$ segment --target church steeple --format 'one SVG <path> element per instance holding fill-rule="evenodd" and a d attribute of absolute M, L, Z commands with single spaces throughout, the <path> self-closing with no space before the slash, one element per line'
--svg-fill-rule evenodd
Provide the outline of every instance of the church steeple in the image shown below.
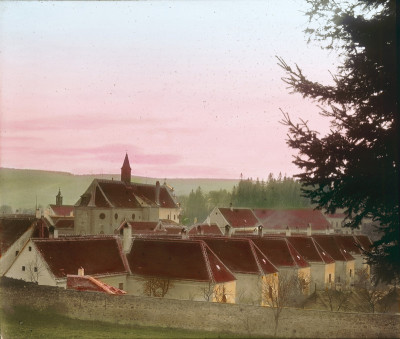
<path fill-rule="evenodd" d="M 121 168 L 121 181 L 125 182 L 126 183 L 130 183 L 131 181 L 131 169 L 128 157 L 128 156 L 127 152 L 123 163 L 123 164 Z"/>
<path fill-rule="evenodd" d="M 58 206 L 62 206 L 63 202 L 63 195 L 62 197 L 60 189 L 59 187 L 59 191 L 56 197 L 56 205 Z"/>

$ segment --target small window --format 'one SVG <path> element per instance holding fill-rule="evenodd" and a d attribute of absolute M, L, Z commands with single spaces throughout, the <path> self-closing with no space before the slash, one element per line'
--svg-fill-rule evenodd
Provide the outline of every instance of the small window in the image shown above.
<path fill-rule="evenodd" d="M 352 277 L 352 269 L 350 269 L 349 274 L 350 272 L 350 277 Z"/>
<path fill-rule="evenodd" d="M 37 272 L 38 270 L 38 268 L 36 267 L 34 267 L 34 272 Z"/>
<path fill-rule="evenodd" d="M 331 274 L 329 274 L 329 283 L 331 283 Z"/>
<path fill-rule="evenodd" d="M 123 283 L 119 283 L 119 289 L 122 290 L 123 290 L 124 286 Z"/>
<path fill-rule="evenodd" d="M 32 247 L 30 245 L 28 249 L 30 252 L 32 249 Z"/>
<path fill-rule="evenodd" d="M 15 255 L 16 257 L 19 253 L 18 249 L 15 253 Z"/>
<path fill-rule="evenodd" d="M 273 295 L 272 296 L 273 292 L 272 288 L 270 285 L 269 287 L 269 298 L 272 299 Z"/>
<path fill-rule="evenodd" d="M 22 266 L 22 271 L 25 271 L 25 266 Z"/>
<path fill-rule="evenodd" d="M 118 214 L 116 212 L 114 216 L 115 220 L 119 219 L 118 218 Z"/>
<path fill-rule="evenodd" d="M 174 215 L 174 220 L 176 220 L 176 215 Z"/>
<path fill-rule="evenodd" d="M 105 219 L 105 214 L 103 213 L 102 212 L 99 216 L 100 219 Z"/>
<path fill-rule="evenodd" d="M 131 217 L 133 221 L 134 219 L 135 221 L 135 216 L 136 218 L 135 213 L 133 213 Z"/>

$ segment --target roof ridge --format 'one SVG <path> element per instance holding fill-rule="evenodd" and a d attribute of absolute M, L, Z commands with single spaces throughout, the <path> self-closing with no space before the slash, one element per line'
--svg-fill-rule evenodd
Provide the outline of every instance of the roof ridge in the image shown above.
<path fill-rule="evenodd" d="M 114 208 L 116 207 L 110 202 L 110 201 L 107 197 L 103 190 L 99 184 L 97 184 L 97 186 L 99 189 L 104 198 L 107 202 L 109 205 L 109 207 Z M 96 190 L 94 193 L 96 194 Z"/>
<path fill-rule="evenodd" d="M 255 246 L 253 242 L 248 239 L 247 238 L 247 243 L 249 244 L 251 252 L 252 252 L 253 256 L 255 259 L 259 272 L 265 275 L 265 273 L 258 259 L 258 257 L 256 251 L 254 247 Z"/>
<path fill-rule="evenodd" d="M 216 281 L 212 271 L 210 262 L 209 261 L 207 252 L 206 248 L 206 244 L 204 241 L 200 240 L 200 242 L 199 240 L 200 246 L 203 256 L 206 266 L 206 268 L 210 279 L 214 284 Z"/>

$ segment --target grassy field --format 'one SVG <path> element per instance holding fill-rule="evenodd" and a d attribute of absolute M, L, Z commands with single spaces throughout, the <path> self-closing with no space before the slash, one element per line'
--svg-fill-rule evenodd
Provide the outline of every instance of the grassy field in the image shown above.
<path fill-rule="evenodd" d="M 60 187 L 64 198 L 63 204 L 75 204 L 88 187 L 94 178 L 112 179 L 119 180 L 121 174 L 85 175 L 75 175 L 64 172 L 53 172 L 49 171 L 0 168 L 0 205 L 8 205 L 13 207 L 14 211 L 18 208 L 27 209 L 27 208 L 34 209 L 37 197 L 38 204 L 44 207 L 55 202 L 55 197 Z M 231 191 L 233 186 L 237 184 L 240 180 L 220 179 L 179 179 L 174 178 L 166 180 L 168 184 L 175 188 L 175 195 L 188 195 L 193 190 L 200 186 L 204 192 L 215 190 L 224 189 Z M 149 178 L 132 176 L 132 182 L 154 184 L 158 179 L 162 185 L 164 178 Z"/>
<path fill-rule="evenodd" d="M 0 313 L 0 326 L 2 339 L 49 338 L 56 339 L 69 338 L 67 339 L 76 338 L 122 339 L 133 338 L 242 338 L 243 336 L 235 336 L 231 334 L 210 332 L 191 331 L 180 329 L 145 327 L 125 325 L 119 325 L 94 321 L 85 321 L 72 319 L 58 315 L 50 310 L 46 311 L 39 311 L 19 306 L 19 307 L 3 309 Z"/>

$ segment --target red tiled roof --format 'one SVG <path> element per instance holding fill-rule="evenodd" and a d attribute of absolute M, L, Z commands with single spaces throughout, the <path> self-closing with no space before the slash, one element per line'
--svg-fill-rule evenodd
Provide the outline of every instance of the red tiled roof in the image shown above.
<path fill-rule="evenodd" d="M 121 245 L 116 237 L 95 237 L 77 237 L 49 239 L 34 239 L 32 240 L 53 274 L 57 278 L 62 278 L 69 274 L 75 275 L 78 271 L 78 268 L 83 267 L 88 275 L 101 275 L 123 273 L 127 273 L 127 268 L 125 267 L 121 249 Z"/>
<path fill-rule="evenodd" d="M 335 262 L 333 258 L 326 252 L 322 250 L 322 249 L 311 237 L 299 236 L 292 236 L 287 238 L 288 240 L 300 254 L 303 258 L 309 262 L 323 262 L 327 264 Z"/>
<path fill-rule="evenodd" d="M 365 235 L 355 235 L 356 240 L 358 241 L 360 245 L 365 251 L 369 251 L 371 249 L 372 243 L 369 237 Z"/>
<path fill-rule="evenodd" d="M 287 226 L 293 230 L 297 228 L 300 230 L 306 230 L 310 222 L 313 230 L 325 230 L 331 227 L 329 222 L 324 216 L 321 211 L 317 210 L 309 209 L 288 209 L 284 210 L 266 209 L 255 209 L 254 213 L 261 222 L 264 227 L 270 229 L 286 229 Z"/>
<path fill-rule="evenodd" d="M 156 202 L 156 185 L 132 183 L 127 183 L 120 181 L 95 179 L 87 190 L 78 202 L 76 206 L 87 206 L 94 202 L 94 206 L 99 207 L 135 208 L 138 208 L 142 206 L 158 206 Z M 178 207 L 165 185 L 160 186 L 159 206 L 165 208 L 178 208 Z"/>
<path fill-rule="evenodd" d="M 351 254 L 362 254 L 362 250 L 360 248 L 356 238 L 352 235 L 335 235 L 337 241 L 341 244 L 344 249 Z"/>
<path fill-rule="evenodd" d="M 309 265 L 305 259 L 295 249 L 285 238 L 279 237 L 273 237 L 269 238 L 265 237 L 255 237 L 251 239 L 254 243 L 269 260 L 279 269 L 280 266 L 299 267 L 297 268 L 309 267 Z"/>
<path fill-rule="evenodd" d="M 231 227 L 235 228 L 248 227 L 255 227 L 261 224 L 253 213 L 252 209 L 239 209 L 233 208 L 235 209 L 225 208 L 219 208 L 219 210 L 223 216 L 227 221 Z"/>
<path fill-rule="evenodd" d="M 332 235 L 313 235 L 314 240 L 336 261 L 350 261 L 354 260 L 354 256 L 353 258 L 350 253 L 348 253 L 346 249 L 338 242 L 337 237 L 338 236 Z"/>
<path fill-rule="evenodd" d="M 73 215 L 74 207 L 73 205 L 61 205 L 61 206 L 50 204 L 50 207 L 53 211 L 55 216 L 70 216 L 72 212 Z"/>
<path fill-rule="evenodd" d="M 202 224 L 196 225 L 191 228 L 189 232 L 189 235 L 222 235 L 222 233 L 220 229 L 217 224 L 213 223 L 211 224 Z"/>
<path fill-rule="evenodd" d="M 141 238 L 134 238 L 131 250 L 127 255 L 127 259 L 132 273 L 142 276 L 151 277 L 158 277 L 166 279 L 181 280 L 203 281 L 226 282 L 236 280 L 232 274 L 220 260 L 208 247 L 203 241 L 189 240 L 176 240 Z"/>
<path fill-rule="evenodd" d="M 0 245 L 0 256 L 5 253 L 14 242 L 22 236 L 25 232 L 29 230 L 31 226 L 33 231 L 33 224 L 35 220 L 34 216 L 24 217 L 18 217 L 16 214 L 15 216 L 5 217 L 0 217 L 0 234 L 1 238 Z"/>
<path fill-rule="evenodd" d="M 101 292 L 114 295 L 122 295 L 127 293 L 124 291 L 109 285 L 93 277 L 85 275 L 86 276 L 72 275 L 67 275 L 67 289 L 73 289 L 83 291 L 90 291 Z"/>
<path fill-rule="evenodd" d="M 231 238 L 203 237 L 202 239 L 210 248 L 225 264 L 233 273 L 242 273 L 259 274 L 263 275 L 277 272 L 277 270 L 274 266 L 249 239 Z"/>

